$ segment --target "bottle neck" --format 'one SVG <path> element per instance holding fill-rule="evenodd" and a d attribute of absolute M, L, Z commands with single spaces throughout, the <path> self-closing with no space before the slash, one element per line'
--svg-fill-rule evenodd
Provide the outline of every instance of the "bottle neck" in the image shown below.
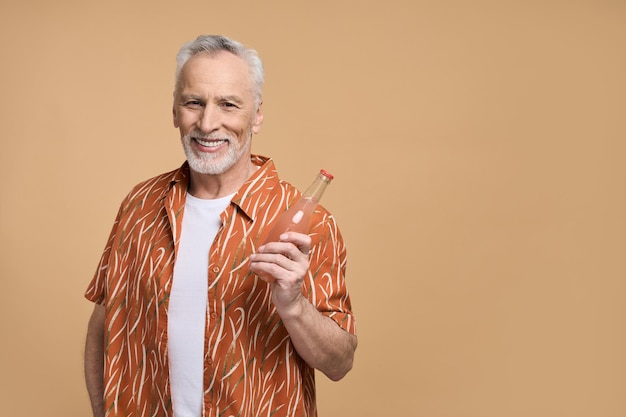
<path fill-rule="evenodd" d="M 302 198 L 313 201 L 317 203 L 319 202 L 327 186 L 331 180 L 330 178 L 320 173 L 316 178 L 314 182 L 309 186 L 303 194 Z"/>

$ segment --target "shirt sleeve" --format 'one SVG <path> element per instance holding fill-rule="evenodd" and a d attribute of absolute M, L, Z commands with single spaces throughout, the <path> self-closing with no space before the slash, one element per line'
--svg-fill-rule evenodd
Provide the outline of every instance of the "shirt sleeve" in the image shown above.
<path fill-rule="evenodd" d="M 118 211 L 118 212 L 99 263 L 95 274 L 84 295 L 87 299 L 97 304 L 103 305 L 105 303 L 107 292 L 107 275 L 111 265 L 111 262 L 114 262 L 113 249 L 114 243 L 118 234 L 118 230 L 121 220 L 123 203 Z"/>
<path fill-rule="evenodd" d="M 312 240 L 308 281 L 304 289 L 304 293 L 320 312 L 335 321 L 338 325 L 351 334 L 356 334 L 356 326 L 345 278 L 347 255 L 343 238 L 334 217 L 321 206 L 313 215 L 310 235 Z"/>

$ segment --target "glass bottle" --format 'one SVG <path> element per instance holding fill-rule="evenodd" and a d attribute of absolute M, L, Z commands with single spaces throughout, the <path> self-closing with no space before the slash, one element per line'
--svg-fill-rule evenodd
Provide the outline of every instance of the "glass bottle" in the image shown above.
<path fill-rule="evenodd" d="M 280 239 L 280 235 L 286 232 L 291 231 L 302 233 L 307 233 L 309 229 L 311 216 L 320 200 L 327 186 L 332 181 L 333 177 L 330 173 L 321 169 L 313 183 L 309 186 L 296 203 L 284 212 L 280 214 L 275 224 L 263 242 L 263 244 L 271 242 L 278 242 Z"/>

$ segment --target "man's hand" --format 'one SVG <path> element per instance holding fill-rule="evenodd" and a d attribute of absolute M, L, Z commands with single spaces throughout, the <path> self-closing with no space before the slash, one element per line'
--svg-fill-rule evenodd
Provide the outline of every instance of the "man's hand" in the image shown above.
<path fill-rule="evenodd" d="M 272 289 L 272 299 L 277 309 L 284 314 L 294 314 L 293 308 L 297 308 L 298 301 L 301 297 L 301 291 L 302 283 L 309 269 L 309 253 L 312 239 L 307 235 L 294 232 L 287 232 L 280 236 L 280 242 L 271 242 L 259 247 L 258 252 L 250 256 L 250 269 L 271 285 Z"/>

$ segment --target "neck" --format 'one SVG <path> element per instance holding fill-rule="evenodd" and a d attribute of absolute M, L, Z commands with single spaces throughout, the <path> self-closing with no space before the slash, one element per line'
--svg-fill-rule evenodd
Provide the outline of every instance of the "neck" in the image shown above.
<path fill-rule="evenodd" d="M 252 174 L 256 171 L 257 167 L 248 159 L 246 164 L 238 169 L 234 167 L 223 173 L 214 175 L 210 174 L 203 174 L 190 169 L 190 179 L 188 192 L 195 197 L 202 199 L 214 199 L 219 198 L 236 193 L 243 184 L 249 179 Z"/>

